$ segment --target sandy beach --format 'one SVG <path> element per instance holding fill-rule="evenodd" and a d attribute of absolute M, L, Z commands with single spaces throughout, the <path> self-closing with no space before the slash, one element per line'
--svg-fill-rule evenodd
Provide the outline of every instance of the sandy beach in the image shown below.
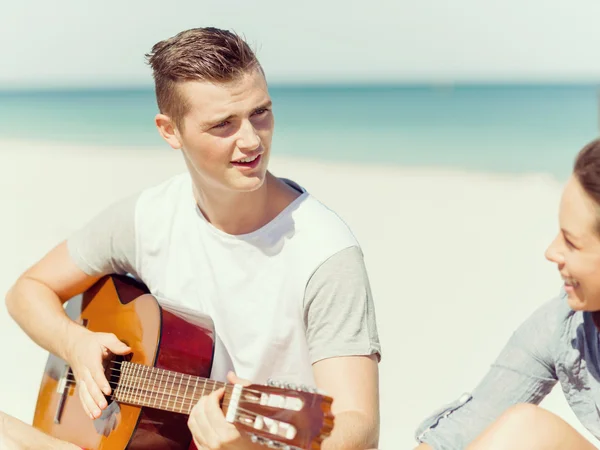
<path fill-rule="evenodd" d="M 561 283 L 555 267 L 544 259 L 544 252 L 557 230 L 557 215 L 561 184 L 546 175 L 508 176 L 427 169 L 406 169 L 395 166 L 373 166 L 318 162 L 278 157 L 275 152 L 270 167 L 276 175 L 294 179 L 340 215 L 350 225 L 362 245 L 372 286 L 383 353 L 381 365 L 381 449 L 412 449 L 415 445 L 413 434 L 419 422 L 433 410 L 473 389 L 516 327 L 537 307 L 558 293 Z M 78 146 L 0 140 L 0 202 L 4 207 L 0 228 L 0 292 L 5 293 L 17 276 L 40 256 L 111 202 L 184 170 L 182 157 L 176 151 L 151 149 L 82 148 Z M 39 382 L 47 353 L 36 346 L 10 319 L 2 301 L 0 311 L 3 362 L 0 374 L 0 409 L 31 423 Z M 559 414 L 591 440 L 568 407 L 558 386 L 542 405 Z"/>

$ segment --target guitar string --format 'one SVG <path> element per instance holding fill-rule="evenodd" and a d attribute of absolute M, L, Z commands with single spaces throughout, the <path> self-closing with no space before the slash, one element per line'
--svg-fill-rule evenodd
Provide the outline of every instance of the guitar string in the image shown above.
<path fill-rule="evenodd" d="M 152 390 L 144 387 L 144 383 L 149 380 L 148 387 L 155 389 L 164 389 L 157 393 L 161 394 L 174 396 L 173 392 L 180 389 L 182 382 L 187 380 L 184 377 L 176 381 L 175 378 L 164 382 L 156 379 L 157 383 L 145 377 L 133 376 L 124 373 L 121 378 L 125 377 L 127 381 L 132 381 L 133 383 L 128 384 L 121 381 L 109 381 L 109 385 L 115 389 L 119 387 L 140 389 L 148 391 Z M 201 382 L 204 390 L 211 390 L 210 394 L 219 388 L 231 386 L 234 384 L 216 381 L 207 379 L 207 383 Z M 244 391 L 247 393 L 252 393 L 256 395 L 262 394 L 263 392 L 257 390 L 244 387 Z M 72 385 L 77 385 L 77 380 L 69 375 L 64 379 Z M 178 387 L 172 386 L 177 383 L 179 383 Z M 114 377 L 112 374 L 110 378 Z"/>
<path fill-rule="evenodd" d="M 148 392 L 156 394 L 165 394 L 169 395 L 166 406 L 161 405 L 164 400 L 160 401 L 160 407 L 171 409 L 176 412 L 178 409 L 180 413 L 186 412 L 190 414 L 197 400 L 184 395 L 170 395 L 166 392 L 162 392 L 150 391 L 146 389 L 142 389 L 143 392 Z M 128 400 L 121 401 L 121 403 L 130 403 L 135 400 L 142 404 L 137 406 L 156 407 L 157 404 L 140 392 L 133 392 Z M 251 418 L 264 417 L 250 410 L 238 405 L 236 412 L 236 421 L 243 423 L 240 419 L 242 413 Z M 228 407 L 230 404 L 231 393 L 226 390 L 225 397 L 222 402 L 222 407 Z M 137 384 L 121 384 L 121 388 L 135 388 L 140 386 Z M 252 401 L 244 400 L 247 403 L 261 403 L 252 398 Z M 213 384 L 215 385 L 224 383 L 214 381 Z M 136 380 L 144 380 L 144 378 L 136 377 Z M 178 405 L 179 399 L 182 399 L 180 405 Z M 277 434 L 269 433 L 270 434 L 279 437 Z M 113 400 L 115 394 L 112 394 Z M 73 382 L 75 380 L 67 380 Z M 147 405 L 143 404 L 146 401 Z"/>
<path fill-rule="evenodd" d="M 181 408 L 191 410 L 192 405 L 195 405 L 203 395 L 201 395 L 197 398 L 185 395 L 171 394 L 167 392 L 156 391 L 147 389 L 142 389 L 142 392 L 123 393 L 124 399 L 120 402 L 125 403 L 129 402 L 126 397 L 134 398 L 140 401 L 152 401 L 148 394 L 153 395 L 165 394 L 169 397 L 166 401 L 168 407 L 170 407 L 170 403 L 173 403 L 173 409 Z M 231 392 L 228 391 L 225 393 L 226 397 L 222 402 L 223 406 L 229 406 L 230 402 Z M 139 384 L 128 384 L 126 383 L 119 386 L 124 389 L 131 388 L 139 388 Z M 244 403 L 260 404 L 260 399 L 244 399 Z M 238 409 L 249 414 L 254 414 L 254 413 L 239 406 Z M 110 396 L 114 399 L 115 395 L 114 393 Z M 160 400 L 159 403 L 165 402 L 165 400 Z M 182 405 L 177 405 L 180 401 Z M 141 405 L 144 406 L 152 406 L 150 405 Z"/>
<path fill-rule="evenodd" d="M 159 407 L 157 408 L 155 402 L 152 402 L 152 399 L 138 392 L 129 395 L 129 398 L 118 402 L 132 405 L 142 406 L 160 409 L 166 409 L 181 413 L 186 412 L 190 414 L 193 407 L 198 401 L 185 396 L 172 396 L 166 401 L 166 405 L 163 405 L 164 400 L 159 401 Z M 238 405 L 236 412 L 238 416 L 243 413 L 254 419 L 258 417 L 265 417 L 254 412 L 242 406 Z M 222 402 L 222 407 L 228 407 L 231 403 L 231 395 L 228 391 Z M 260 404 L 260 402 L 244 400 L 245 403 L 251 403 Z M 126 385 L 125 387 L 137 387 L 134 385 Z M 181 398 L 181 404 L 178 404 L 180 400 Z M 145 402 L 149 404 L 142 404 Z M 171 397 L 177 397 L 174 399 Z"/>
<path fill-rule="evenodd" d="M 145 368 L 150 367 L 154 371 L 153 373 L 157 375 L 167 374 L 168 380 L 165 384 L 173 384 L 177 382 L 181 383 L 182 381 L 186 381 L 186 376 L 188 381 L 193 380 L 195 376 L 170 371 L 163 369 L 143 365 L 135 363 L 130 364 Z M 201 377 L 196 377 L 200 380 L 207 380 L 204 386 L 210 386 L 215 391 L 215 386 L 224 387 L 232 383 L 226 383 Z M 139 378 L 135 373 L 132 377 L 128 374 L 123 374 L 120 376 L 126 376 L 138 380 L 147 380 L 148 378 L 144 376 Z M 255 389 L 250 389 L 244 388 L 246 392 L 257 394 L 258 395 L 263 393 Z M 123 369 L 110 368 L 110 371 L 122 373 Z M 69 376 L 73 373 L 70 372 L 66 379 L 71 382 L 75 382 L 77 381 Z M 109 384 L 115 384 L 118 388 L 118 382 L 113 382 L 109 381 Z M 115 361 L 116 364 L 121 362 Z M 169 380 L 170 376 L 173 380 Z M 161 381 L 159 381 L 159 385 L 161 385 Z"/>

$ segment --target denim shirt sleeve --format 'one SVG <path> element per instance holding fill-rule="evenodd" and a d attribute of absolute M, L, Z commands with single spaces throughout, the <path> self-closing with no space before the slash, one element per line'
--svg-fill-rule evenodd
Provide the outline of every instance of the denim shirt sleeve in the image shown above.
<path fill-rule="evenodd" d="M 442 407 L 420 424 L 415 435 L 418 442 L 429 444 L 434 450 L 446 450 L 463 449 L 503 413 L 507 408 L 518 403 L 526 403 L 539 404 L 552 389 L 557 382 L 553 356 L 560 340 L 560 336 L 570 310 L 563 294 L 539 307 L 512 335 L 484 378 L 472 393 L 463 394 L 459 399 Z"/>

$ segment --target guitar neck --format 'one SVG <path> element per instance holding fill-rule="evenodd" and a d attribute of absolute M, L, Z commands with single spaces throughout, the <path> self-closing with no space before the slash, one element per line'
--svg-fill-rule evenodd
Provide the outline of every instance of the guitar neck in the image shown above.
<path fill-rule="evenodd" d="M 119 402 L 139 406 L 144 406 L 188 415 L 200 398 L 226 386 L 226 384 L 205 378 L 183 374 L 154 367 L 123 361 L 120 368 L 113 368 L 112 378 L 118 378 L 117 386 L 114 390 L 114 398 Z M 223 406 L 227 406 L 229 400 L 230 392 L 226 389 Z"/>

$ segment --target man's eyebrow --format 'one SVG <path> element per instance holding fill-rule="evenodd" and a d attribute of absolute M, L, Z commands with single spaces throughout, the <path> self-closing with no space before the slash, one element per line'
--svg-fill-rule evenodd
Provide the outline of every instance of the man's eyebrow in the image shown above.
<path fill-rule="evenodd" d="M 255 110 L 269 108 L 271 107 L 273 103 L 272 100 L 269 100 L 262 105 L 254 109 Z"/>
<path fill-rule="evenodd" d="M 213 119 L 206 122 L 205 125 L 214 125 L 222 123 L 236 117 L 235 113 L 231 115 Z M 261 109 L 270 108 L 273 104 L 272 100 L 269 100 L 262 104 L 263 105 L 258 106 L 251 111 L 255 111 Z"/>

